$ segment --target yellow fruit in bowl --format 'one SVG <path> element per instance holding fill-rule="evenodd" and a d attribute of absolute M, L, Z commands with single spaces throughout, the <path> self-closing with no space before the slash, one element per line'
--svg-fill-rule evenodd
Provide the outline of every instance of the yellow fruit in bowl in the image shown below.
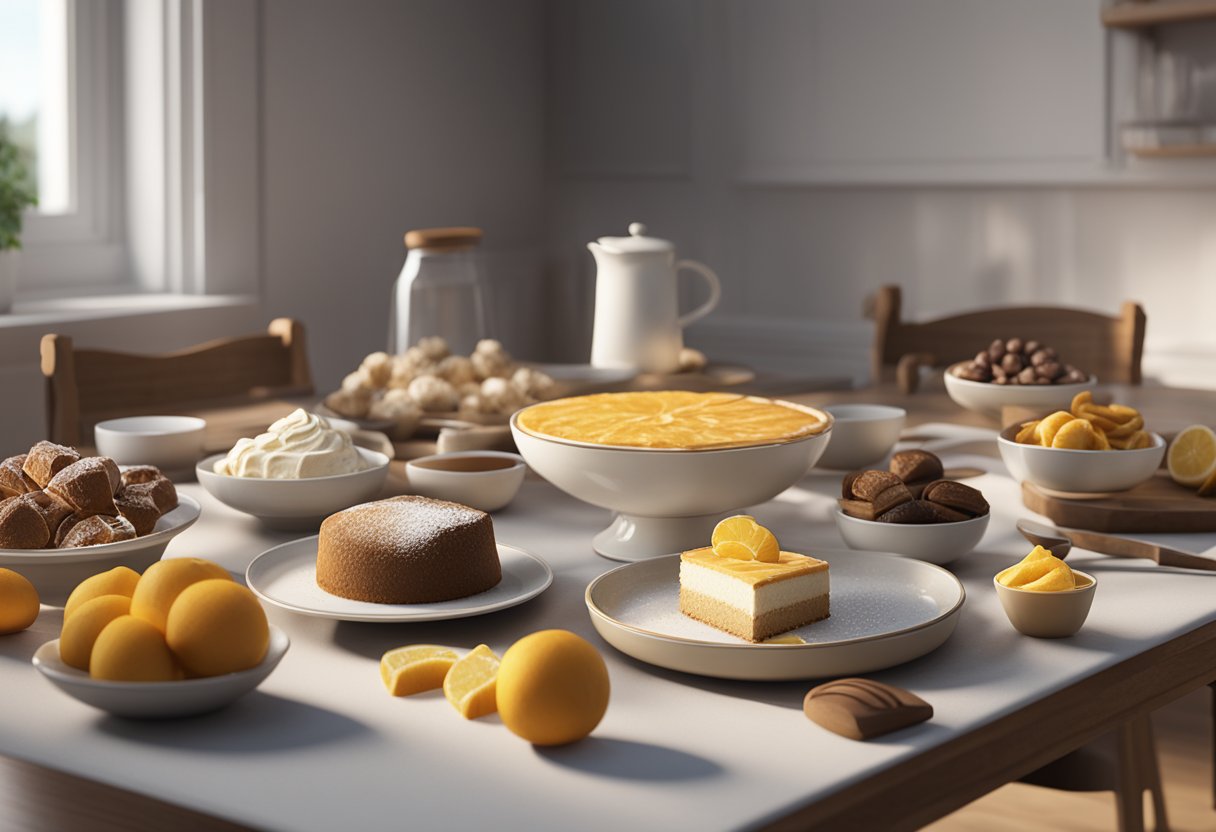
<path fill-rule="evenodd" d="M 73 616 L 65 620 L 59 640 L 60 658 L 65 664 L 88 672 L 91 657 L 96 640 L 104 628 L 115 619 L 129 614 L 130 597 L 113 594 L 98 596 L 78 605 Z"/>
<path fill-rule="evenodd" d="M 150 622 L 132 615 L 123 615 L 109 622 L 101 631 L 94 644 L 89 665 L 90 677 L 101 680 L 131 682 L 150 682 L 173 681 L 182 679 L 182 671 L 170 650 L 161 631 Z"/>
<path fill-rule="evenodd" d="M 563 630 L 544 630 L 519 639 L 503 656 L 497 682 L 497 703 L 500 716 L 509 730 L 526 740 L 538 745 L 558 745 L 573 742 L 587 736 L 598 725 L 606 711 L 610 692 L 609 676 L 604 660 L 591 644 L 573 633 Z"/>
<path fill-rule="evenodd" d="M 105 572 L 99 573 L 84 580 L 74 589 L 68 598 L 64 608 L 64 622 L 84 603 L 101 596 L 116 595 L 131 597 L 140 579 L 140 574 L 125 566 L 119 566 Z"/>
<path fill-rule="evenodd" d="M 192 584 L 208 579 L 232 580 L 228 572 L 216 563 L 198 558 L 172 558 L 156 562 L 147 569 L 139 581 L 132 596 L 131 614 L 150 622 L 163 632 L 166 628 L 168 615 L 171 607 L 181 592 Z"/>
<path fill-rule="evenodd" d="M 27 629 L 36 619 L 40 610 L 40 600 L 36 589 L 31 582 L 22 575 L 8 568 L 0 568 L 0 634 L 14 633 Z"/>
<path fill-rule="evenodd" d="M 422 644 L 404 646 L 388 651 L 383 655 L 380 665 L 381 679 L 392 696 L 404 696 L 442 687 L 447 674 L 459 657 L 452 649 L 437 645 Z"/>
<path fill-rule="evenodd" d="M 443 694 L 464 718 L 473 719 L 492 713 L 496 710 L 496 682 L 500 659 L 487 645 L 482 644 L 454 663 L 447 673 L 443 683 Z"/>
<path fill-rule="evenodd" d="M 186 587 L 177 597 L 168 613 L 165 635 L 170 648 L 189 675 L 204 677 L 241 671 L 257 666 L 265 657 L 269 643 L 269 629 L 265 612 L 256 597 L 249 589 L 227 578 L 203 580 Z"/>
<path fill-rule="evenodd" d="M 1201 487 L 1208 478 L 1216 474 L 1216 434 L 1208 427 L 1201 425 L 1192 425 L 1182 430 L 1175 438 L 1168 448 L 1166 459 L 1168 471 L 1173 480 L 1179 484 L 1190 487 Z"/>

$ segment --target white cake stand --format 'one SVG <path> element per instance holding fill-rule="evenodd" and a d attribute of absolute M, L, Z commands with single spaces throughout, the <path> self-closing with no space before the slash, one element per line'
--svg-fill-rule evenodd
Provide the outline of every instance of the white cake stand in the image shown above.
<path fill-rule="evenodd" d="M 820 457 L 829 440 L 831 416 L 825 415 L 830 427 L 821 433 L 789 442 L 719 450 L 657 450 L 600 446 L 531 435 L 521 430 L 513 417 L 510 426 L 520 453 L 534 470 L 558 488 L 583 501 L 616 512 L 612 523 L 592 539 L 595 552 L 609 559 L 631 562 L 650 559 L 708 545 L 714 525 L 725 515 L 771 499 L 801 479 Z"/>

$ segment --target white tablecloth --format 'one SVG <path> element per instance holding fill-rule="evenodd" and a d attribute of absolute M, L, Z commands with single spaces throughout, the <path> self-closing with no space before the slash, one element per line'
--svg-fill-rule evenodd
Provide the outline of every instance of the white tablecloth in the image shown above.
<path fill-rule="evenodd" d="M 947 740 L 1095 672 L 1216 618 L 1216 573 L 1183 572 L 1077 552 L 1069 558 L 1100 581 L 1090 618 L 1078 637 L 1052 642 L 1021 637 L 1008 623 L 992 591 L 991 576 L 1029 550 L 1012 526 L 1022 510 L 1017 487 L 996 460 L 966 456 L 946 464 L 980 464 L 996 472 L 968 482 L 981 488 L 993 506 L 993 520 L 979 549 L 954 566 L 969 594 L 958 629 L 946 645 L 924 659 L 871 676 L 906 687 L 935 705 L 934 720 L 870 743 L 853 742 L 828 733 L 804 718 L 800 703 L 811 683 L 744 683 L 695 677 L 653 668 L 617 653 L 594 634 L 583 603 L 583 589 L 594 576 L 616 565 L 593 554 L 589 537 L 608 522 L 608 513 L 576 502 L 542 482 L 529 480 L 514 505 L 494 517 L 499 539 L 544 557 L 556 571 L 553 587 L 525 606 L 484 617 L 439 623 L 383 625 L 334 622 L 270 610 L 270 619 L 290 634 L 293 644 L 278 670 L 254 693 L 225 711 L 193 719 L 155 723 L 126 722 L 90 709 L 54 689 L 28 663 L 37 645 L 58 635 L 62 614 L 46 608 L 31 631 L 0 638 L 0 751 L 258 827 L 277 830 L 450 829 L 733 829 L 775 816 Z M 466 723 L 438 693 L 390 698 L 378 678 L 378 659 L 385 650 L 407 643 L 434 642 L 469 648 L 484 642 L 500 653 L 528 632 L 551 627 L 571 628 L 599 646 L 608 660 L 613 692 L 608 714 L 590 739 L 566 748 L 538 749 L 510 734 L 494 716 Z M 185 486 L 205 506 L 200 522 L 173 542 L 167 555 L 208 557 L 239 573 L 260 552 L 293 536 L 273 533 L 211 499 L 196 485 Z M 784 548 L 813 553 L 816 547 L 844 548 L 831 519 L 839 476 L 816 474 L 752 513 L 776 532 Z M 1216 535 L 1170 541 L 1195 552 L 1213 547 Z"/>

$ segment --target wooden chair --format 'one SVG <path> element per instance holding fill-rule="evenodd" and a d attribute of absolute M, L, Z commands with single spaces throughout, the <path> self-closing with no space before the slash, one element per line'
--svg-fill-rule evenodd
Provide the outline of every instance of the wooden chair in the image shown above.
<path fill-rule="evenodd" d="M 47 438 L 60 444 L 77 445 L 84 439 L 91 441 L 92 427 L 98 421 L 130 415 L 180 412 L 194 407 L 237 405 L 273 396 L 310 395 L 313 390 L 302 323 L 282 317 L 271 322 L 266 334 L 218 340 L 166 355 L 140 355 L 108 351 L 75 349 L 69 336 L 46 334 L 41 341 L 41 369 L 47 380 Z"/>
<path fill-rule="evenodd" d="M 1070 364 L 1097 375 L 1103 382 L 1141 384 L 1141 362 L 1147 317 L 1141 305 L 1127 300 L 1117 318 L 1083 310 L 1057 307 L 1017 307 L 988 309 L 917 323 L 901 320 L 901 289 L 897 286 L 883 286 L 871 300 L 868 313 L 876 322 L 871 369 L 874 382 L 889 378 L 893 367 L 902 390 L 911 393 L 916 389 L 920 366 L 942 367 L 972 358 L 996 338 L 1023 337 L 1052 345 Z"/>

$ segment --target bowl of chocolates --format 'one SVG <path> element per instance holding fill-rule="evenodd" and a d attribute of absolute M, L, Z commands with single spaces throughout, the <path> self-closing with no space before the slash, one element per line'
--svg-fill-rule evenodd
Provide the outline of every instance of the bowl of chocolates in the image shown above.
<path fill-rule="evenodd" d="M 1052 347 L 1036 340 L 1014 337 L 1007 339 L 996 339 L 972 359 L 954 364 L 947 368 L 944 378 L 947 392 L 956 403 L 968 409 L 997 415 L 1005 405 L 1048 410 L 1067 407 L 1076 393 L 1096 386 L 1096 377 L 1070 364 Z"/>
<path fill-rule="evenodd" d="M 955 561 L 975 548 L 985 534 L 990 514 L 989 506 L 979 489 L 945 478 L 942 463 L 936 455 L 922 450 L 906 450 L 893 455 L 888 470 L 869 470 L 850 473 L 843 478 L 836 520 L 838 529 L 848 548 L 890 553 L 941 565 Z"/>
<path fill-rule="evenodd" d="M 186 495 L 179 495 L 172 482 L 151 465 L 120 468 L 110 457 L 82 457 L 75 449 L 44 441 L 22 454 L 0 460 L 0 567 L 16 569 L 33 583 L 43 603 L 61 604 L 80 581 L 96 573 L 120 565 L 140 571 L 159 559 L 172 539 L 195 522 L 201 513 L 199 504 Z"/>

